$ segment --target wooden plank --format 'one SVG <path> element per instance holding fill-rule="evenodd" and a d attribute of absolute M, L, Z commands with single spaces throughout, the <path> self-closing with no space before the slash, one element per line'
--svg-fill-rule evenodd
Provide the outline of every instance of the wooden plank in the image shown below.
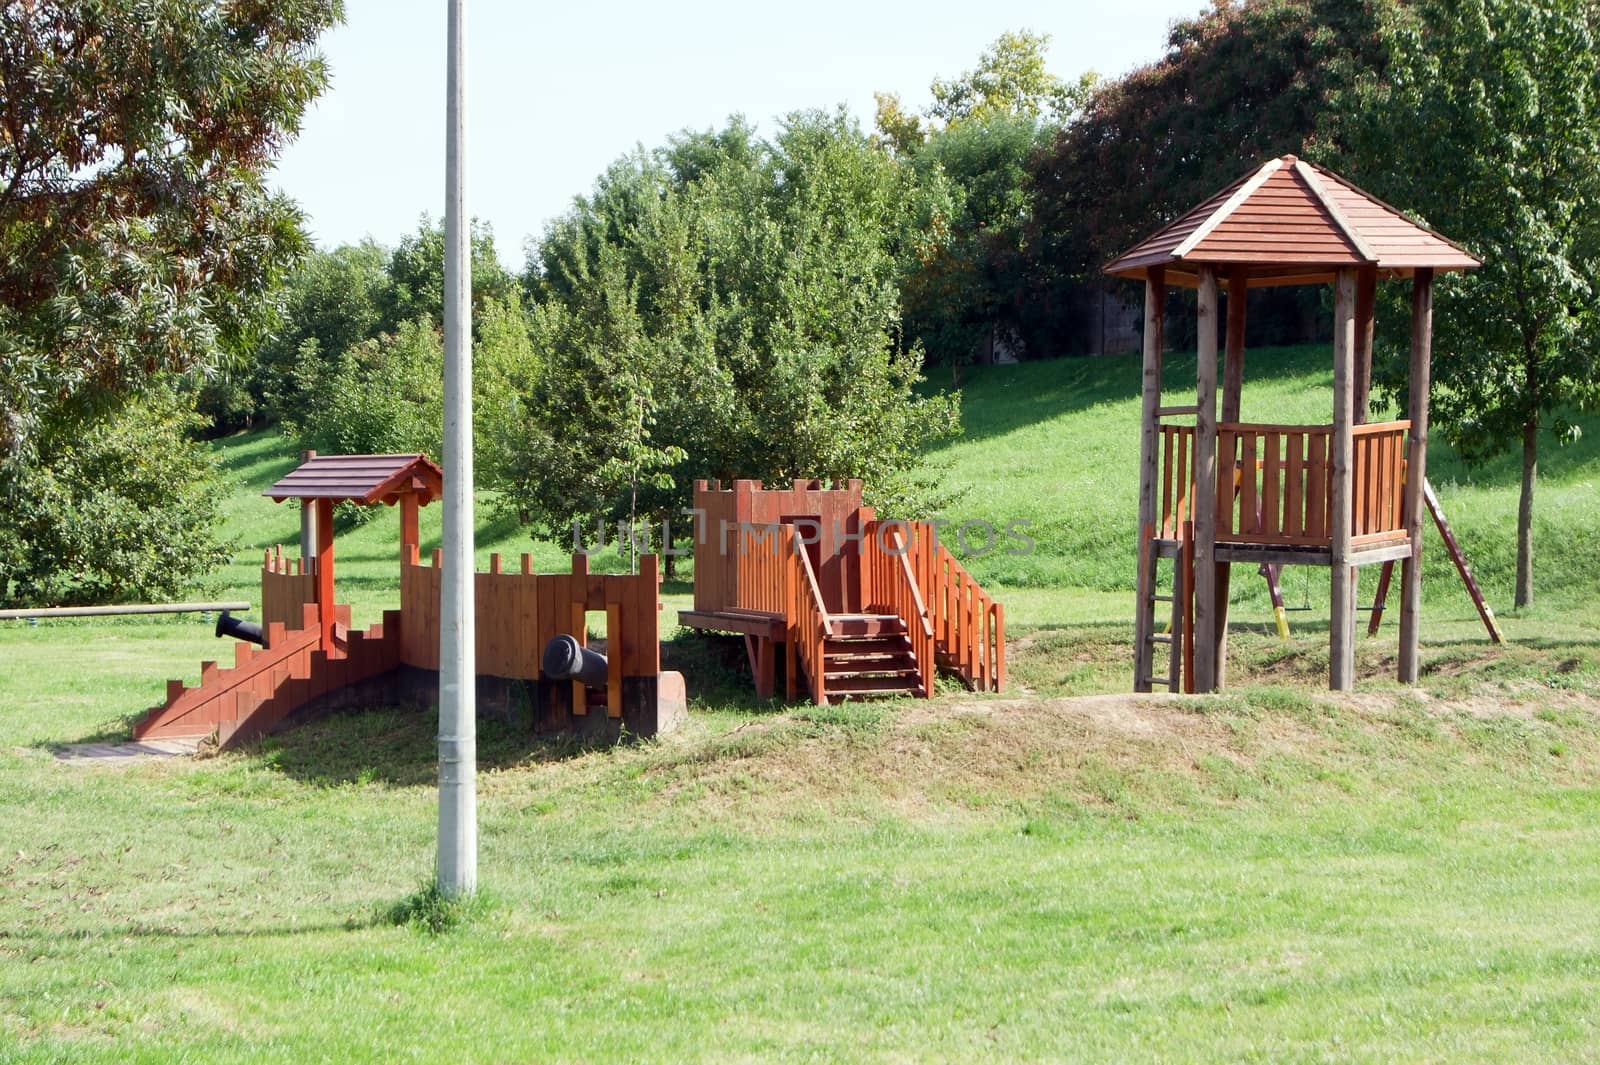
<path fill-rule="evenodd" d="M 1193 479 L 1190 473 L 1190 457 L 1189 450 L 1194 437 L 1190 432 L 1178 431 L 1177 436 L 1177 457 L 1174 475 L 1176 496 L 1173 524 L 1174 534 L 1181 532 L 1185 522 L 1190 520 L 1192 506 L 1191 495 Z"/>
<path fill-rule="evenodd" d="M 607 677 L 607 713 L 613 719 L 621 719 L 623 710 L 623 682 L 626 653 L 624 645 L 624 633 L 626 626 L 624 604 L 620 602 L 608 602 L 606 607 L 608 664 Z"/>
<path fill-rule="evenodd" d="M 1158 418 L 1156 411 L 1160 408 L 1164 313 L 1166 293 L 1165 270 L 1158 265 L 1147 270 L 1144 305 L 1140 474 L 1138 524 L 1142 541 L 1146 543 L 1157 519 L 1155 512 Z M 1153 634 L 1148 602 L 1151 591 L 1146 567 L 1140 566 L 1138 578 L 1134 665 L 1135 690 L 1149 691 L 1150 638 Z"/>
<path fill-rule="evenodd" d="M 1241 436 L 1240 483 L 1238 510 L 1239 516 L 1238 529 L 1242 538 L 1255 539 L 1260 535 L 1261 529 L 1257 483 L 1258 459 L 1257 446 L 1259 438 L 1255 433 L 1246 433 Z"/>
<path fill-rule="evenodd" d="M 1194 675 L 1195 691 L 1204 693 L 1216 690 L 1217 659 L 1221 644 L 1215 563 L 1216 533 L 1216 398 L 1218 366 L 1217 325 L 1218 296 L 1216 270 L 1210 266 L 1201 266 L 1197 304 L 1197 408 L 1195 436 L 1194 480 L 1197 487 L 1194 500 L 1194 537 L 1193 558 L 1195 597 L 1193 635 L 1195 648 Z"/>
<path fill-rule="evenodd" d="M 1269 433 L 1264 436 L 1263 465 L 1263 481 L 1262 517 L 1260 531 L 1264 538 L 1273 539 L 1279 535 L 1281 528 L 1279 512 L 1280 504 L 1280 480 L 1282 473 L 1280 454 L 1280 433 Z"/>
<path fill-rule="evenodd" d="M 1165 537 L 1173 516 L 1173 487 L 1174 471 L 1173 466 L 1175 429 L 1171 427 L 1162 427 L 1161 434 L 1163 449 L 1163 460 L 1161 466 L 1162 499 L 1160 513 L 1160 527 Z"/>
<path fill-rule="evenodd" d="M 1304 482 L 1305 469 L 1304 462 L 1305 435 L 1297 432 L 1285 435 L 1287 452 L 1286 473 L 1286 499 L 1284 507 L 1285 519 L 1281 532 L 1287 538 L 1303 537 L 1305 531 Z"/>
<path fill-rule="evenodd" d="M 1239 468 L 1237 462 L 1238 437 L 1232 430 L 1218 430 L 1218 453 L 1219 469 L 1216 488 L 1219 539 L 1229 538 L 1238 528 L 1236 516 L 1237 484 Z"/>
<path fill-rule="evenodd" d="M 1328 457 L 1327 448 L 1329 437 L 1321 433 L 1307 435 L 1306 500 L 1306 517 L 1305 536 L 1316 542 L 1326 542 L 1327 528 L 1326 522 L 1327 498 L 1326 466 Z"/>
<path fill-rule="evenodd" d="M 1330 609 L 1330 687 L 1337 691 L 1349 690 L 1354 684 L 1354 573 L 1350 563 L 1353 517 L 1354 490 L 1352 462 L 1354 319 L 1355 279 L 1353 270 L 1340 270 L 1335 288 L 1334 349 L 1334 428 L 1331 442 Z"/>
<path fill-rule="evenodd" d="M 1377 635 L 1380 629 L 1382 617 L 1384 613 L 1395 566 L 1395 561 L 1387 561 L 1382 564 L 1379 581 L 1369 616 L 1368 633 L 1369 638 Z"/>
<path fill-rule="evenodd" d="M 333 630 L 335 622 L 333 609 L 335 597 L 334 584 L 334 556 L 333 503 L 327 499 L 318 499 L 316 506 L 317 563 L 317 600 L 322 647 L 331 653 L 334 645 Z"/>
<path fill-rule="evenodd" d="M 1494 643 L 1502 646 L 1506 641 L 1489 606 L 1445 517 L 1436 495 L 1428 482 L 1423 480 L 1423 496 L 1449 555 L 1479 614 L 1481 620 Z"/>

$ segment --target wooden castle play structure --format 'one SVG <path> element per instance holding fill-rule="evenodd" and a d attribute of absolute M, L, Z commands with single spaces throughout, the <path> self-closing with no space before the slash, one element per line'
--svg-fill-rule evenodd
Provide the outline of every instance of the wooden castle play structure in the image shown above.
<path fill-rule="evenodd" d="M 728 488 L 716 481 L 696 481 L 694 495 L 696 517 L 694 609 L 678 614 L 681 625 L 743 636 L 759 697 L 776 695 L 780 666 L 785 697 L 791 701 L 803 695 L 816 703 L 880 696 L 930 697 L 937 669 L 945 668 L 973 690 L 1000 691 L 1005 682 L 1004 612 L 939 540 L 933 523 L 877 520 L 874 509 L 862 506 L 862 482 L 854 479 L 826 489 L 820 481 L 795 481 L 789 489 L 765 489 L 758 480 L 736 480 Z"/>
<path fill-rule="evenodd" d="M 1425 505 L 1433 278 L 1437 272 L 1476 268 L 1480 260 L 1326 170 L 1286 155 L 1265 163 L 1108 264 L 1106 273 L 1145 282 L 1143 397 L 1140 457 L 1138 606 L 1134 674 L 1136 691 L 1163 684 L 1171 690 L 1212 691 L 1225 685 L 1230 567 L 1235 564 L 1328 566 L 1331 584 L 1330 687 L 1340 691 L 1353 686 L 1356 567 L 1380 564 L 1402 566 L 1398 674 L 1403 683 L 1417 680 L 1422 536 Z M 1245 360 L 1246 291 L 1257 286 L 1333 285 L 1334 289 L 1332 422 L 1316 425 L 1242 423 L 1239 412 Z M 1367 424 L 1376 284 L 1383 278 L 1411 279 L 1410 409 L 1405 420 Z M 1165 303 L 1171 285 L 1197 288 L 1198 371 L 1194 404 L 1164 405 L 1161 389 Z M 1217 404 L 1219 291 L 1227 294 L 1220 419 Z M 1157 593 L 1158 560 L 1174 560 L 1171 595 Z M 1452 549 L 1493 636 L 1498 632 L 1452 543 Z M 1171 603 L 1170 629 L 1161 634 L 1154 609 L 1161 600 Z M 1166 676 L 1155 675 L 1155 647 L 1165 644 L 1169 655 Z"/>
<path fill-rule="evenodd" d="M 170 681 L 165 702 L 151 710 L 134 728 L 135 739 L 215 736 L 221 748 L 270 732 L 302 707 L 389 701 L 425 701 L 438 689 L 440 552 L 424 563 L 419 554 L 418 509 L 441 496 L 443 472 L 423 455 L 313 456 L 264 493 L 278 502 L 297 498 L 305 512 L 302 541 L 316 550 L 292 560 L 279 548 L 268 552 L 262 568 L 261 625 L 232 626 L 252 641 L 237 643 L 232 668 L 205 661 L 197 687 Z M 574 555 L 571 573 L 536 574 L 526 553 L 517 572 L 503 571 L 499 555 L 492 556 L 489 572 L 476 574 L 476 657 L 480 690 L 522 682 L 530 688 L 536 733 L 583 732 L 654 734 L 671 726 L 685 707 L 682 675 L 660 671 L 658 566 L 655 555 L 641 557 L 638 575 L 590 575 L 585 555 Z M 341 502 L 400 507 L 400 607 L 366 630 L 353 630 L 349 606 L 335 603 L 334 505 Z M 567 634 L 584 645 L 591 612 L 603 626 L 606 642 L 604 684 L 549 677 L 542 669 L 542 653 L 552 639 Z"/>

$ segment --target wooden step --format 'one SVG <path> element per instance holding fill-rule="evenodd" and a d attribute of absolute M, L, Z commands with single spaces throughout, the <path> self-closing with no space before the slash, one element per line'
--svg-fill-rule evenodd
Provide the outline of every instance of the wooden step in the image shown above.
<path fill-rule="evenodd" d="M 918 670 L 914 662 L 906 665 L 878 667 L 840 671 L 829 671 L 824 674 L 826 686 L 831 688 L 834 681 L 841 680 L 875 678 L 908 677 L 914 680 L 918 678 Z"/>
<path fill-rule="evenodd" d="M 922 687 L 914 678 L 902 679 L 895 677 L 861 677 L 857 676 L 826 681 L 824 686 L 828 698 L 910 697 L 922 697 Z"/>
<path fill-rule="evenodd" d="M 898 617 L 891 615 L 832 615 L 830 619 L 829 639 L 851 639 L 892 635 L 903 635 L 906 631 L 903 621 Z"/>
<path fill-rule="evenodd" d="M 905 654 L 911 653 L 910 641 L 904 635 L 889 635 L 887 636 L 848 638 L 829 637 L 825 639 L 824 652 L 829 655 L 860 655 Z"/>

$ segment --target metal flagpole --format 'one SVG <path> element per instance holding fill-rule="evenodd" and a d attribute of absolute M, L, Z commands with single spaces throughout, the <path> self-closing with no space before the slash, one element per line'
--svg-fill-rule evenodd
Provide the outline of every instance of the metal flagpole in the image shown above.
<path fill-rule="evenodd" d="M 448 0 L 448 40 L 444 302 L 444 478 L 440 623 L 438 890 L 448 898 L 471 894 L 476 890 L 477 839 L 476 806 L 474 541 L 471 386 L 471 302 L 470 224 L 465 208 L 465 0 Z"/>

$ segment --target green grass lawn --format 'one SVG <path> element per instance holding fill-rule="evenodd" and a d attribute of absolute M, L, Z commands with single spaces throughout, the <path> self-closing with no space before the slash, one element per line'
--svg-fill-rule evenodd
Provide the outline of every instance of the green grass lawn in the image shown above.
<path fill-rule="evenodd" d="M 740 699 L 698 700 L 686 731 L 658 742 L 608 750 L 531 744 L 515 722 L 484 721 L 481 742 L 481 876 L 488 903 L 461 928 L 437 938 L 383 917 L 430 875 L 435 809 L 432 713 L 384 707 L 295 729 L 242 754 L 111 768 L 62 765 L 51 745 L 114 731 L 118 714 L 200 641 L 181 624 L 117 625 L 97 635 L 46 629 L 6 633 L 0 663 L 0 1061 L 1044 1060 L 1589 1060 L 1596 1040 L 1600 889 L 1600 649 L 1569 636 L 1491 656 L 1470 641 L 1429 644 L 1426 685 L 1414 695 L 1374 682 L 1352 699 L 1323 696 L 1314 634 L 1287 646 L 1245 632 L 1235 666 L 1251 686 L 1220 698 L 981 699 L 952 692 L 935 701 L 778 712 Z M 1042 692 L 1093 688 L 1094 663 L 1120 669 L 1124 646 L 1089 625 L 1025 632 L 1015 654 L 1018 677 Z"/>
<path fill-rule="evenodd" d="M 0 626 L 0 1063 L 87 1061 L 1373 1061 L 1590 1061 L 1600 1040 L 1600 638 L 1592 541 L 1594 453 L 1581 445 L 1546 457 L 1539 607 L 1503 616 L 1512 646 L 1490 648 L 1453 576 L 1430 565 L 1420 688 L 1393 685 L 1394 629 L 1360 643 L 1355 694 L 1326 695 L 1326 612 L 1295 613 L 1295 638 L 1279 643 L 1252 579 L 1235 603 L 1230 692 L 1213 698 L 1128 697 L 1137 375 L 1125 359 L 985 369 L 965 390 L 967 440 L 928 458 L 967 491 L 950 516 L 1033 520 L 1041 550 L 1029 560 L 973 560 L 1008 608 L 1013 692 L 998 700 L 948 688 L 934 701 L 791 710 L 755 702 L 736 648 L 673 631 L 664 656 L 690 678 L 691 718 L 681 734 L 622 748 L 533 743 L 518 719 L 480 723 L 481 877 L 486 903 L 444 936 L 393 923 L 387 913 L 430 879 L 435 821 L 433 713 L 384 706 L 295 728 L 238 754 L 116 767 L 65 765 L 53 753 L 63 743 L 120 738 L 164 684 L 229 651 L 195 618 Z M 294 463 L 276 437 L 254 433 L 219 445 L 231 484 L 225 534 L 240 552 L 210 591 L 255 601 L 260 551 L 297 536 L 297 514 L 258 495 Z M 1436 451 L 1434 479 L 1492 593 L 1506 600 L 1514 469 L 1467 471 Z M 1327 387 L 1320 352 L 1252 353 L 1245 416 L 1320 419 Z M 338 538 L 340 591 L 365 621 L 395 602 L 397 517 L 390 512 Z M 542 569 L 566 565 L 566 549 L 484 521 L 479 553 L 534 551 Z M 437 507 L 423 511 L 425 545 L 437 539 Z M 689 596 L 683 581 L 668 585 L 669 613 Z"/>

